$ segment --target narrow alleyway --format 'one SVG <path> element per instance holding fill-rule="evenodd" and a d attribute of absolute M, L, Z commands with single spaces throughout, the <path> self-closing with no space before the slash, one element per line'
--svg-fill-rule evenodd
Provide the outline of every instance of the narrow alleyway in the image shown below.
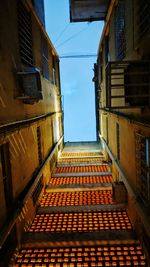
<path fill-rule="evenodd" d="M 16 261 L 15 267 L 23 267 L 27 266 L 34 267 L 68 267 L 113 266 L 146 266 L 145 257 L 130 221 L 127 212 L 127 202 L 120 203 L 114 198 L 115 194 L 113 193 L 112 186 L 113 179 L 111 175 L 111 170 L 109 165 L 105 160 L 103 153 L 96 147 L 92 151 L 78 149 L 73 151 L 66 147 L 58 159 L 57 165 L 41 200 L 39 208 L 30 228 L 26 234 L 21 248 L 18 253 Z"/>

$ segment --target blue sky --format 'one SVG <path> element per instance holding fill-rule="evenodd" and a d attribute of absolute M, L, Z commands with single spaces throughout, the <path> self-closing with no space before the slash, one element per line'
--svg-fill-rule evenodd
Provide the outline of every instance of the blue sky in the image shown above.
<path fill-rule="evenodd" d="M 64 117 L 65 137 L 65 141 L 91 141 L 96 140 L 95 108 L 94 83 L 92 82 L 93 74 L 93 66 L 96 61 L 96 58 L 79 58 L 74 59 L 70 58 L 71 59 L 60 59 L 61 90 L 63 96 L 64 94 Z M 70 23 L 69 18 L 69 0 L 45 0 L 45 10 L 46 30 L 60 57 L 62 54 L 96 54 L 97 52 L 98 46 L 103 25 L 101 21 L 89 23 L 85 22 L 79 23 Z M 65 41 L 80 31 L 83 31 L 68 41 Z"/>

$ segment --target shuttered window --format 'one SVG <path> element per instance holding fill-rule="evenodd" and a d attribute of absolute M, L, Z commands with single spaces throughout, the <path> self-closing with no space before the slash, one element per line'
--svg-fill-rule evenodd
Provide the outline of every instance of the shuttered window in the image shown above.
<path fill-rule="evenodd" d="M 117 150 L 117 159 L 120 160 L 120 128 L 118 123 L 116 123 L 116 136 Z"/>
<path fill-rule="evenodd" d="M 18 27 L 19 43 L 19 47 L 20 53 L 21 63 L 26 66 L 33 66 L 33 59 L 32 40 L 32 30 L 31 15 L 23 4 L 22 1 L 18 1 Z"/>
<path fill-rule="evenodd" d="M 117 60 L 121 60 L 125 57 L 126 53 L 126 40 L 125 23 L 125 0 L 119 0 L 118 4 L 116 8 L 115 15 L 115 40 L 116 54 L 116 58 Z"/>
<path fill-rule="evenodd" d="M 149 206 L 150 204 L 150 138 L 143 135 L 139 133 L 136 133 L 135 138 L 136 159 L 136 167 L 137 185 L 137 193 L 140 198 L 145 205 L 145 206 Z"/>
<path fill-rule="evenodd" d="M 142 39 L 147 35 L 150 33 L 150 0 L 137 0 L 136 3 L 136 22 L 137 32 L 137 36 L 136 41 L 138 46 L 139 41 L 140 43 Z"/>
<path fill-rule="evenodd" d="M 48 52 L 48 45 L 46 39 L 44 37 L 43 35 L 41 39 L 42 39 L 42 70 L 44 78 L 48 79 L 49 81 L 50 77 L 49 67 Z"/>

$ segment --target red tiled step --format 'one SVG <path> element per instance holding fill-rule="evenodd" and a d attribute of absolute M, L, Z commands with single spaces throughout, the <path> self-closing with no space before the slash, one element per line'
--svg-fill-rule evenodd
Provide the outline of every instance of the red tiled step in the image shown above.
<path fill-rule="evenodd" d="M 89 157 L 92 156 L 99 156 L 104 154 L 101 152 L 83 152 L 69 153 L 65 153 L 65 152 L 61 154 L 61 157 L 76 157 L 89 156 Z"/>
<path fill-rule="evenodd" d="M 67 185 L 76 184 L 88 184 L 105 183 L 112 183 L 113 181 L 112 176 L 110 175 L 106 176 L 87 176 L 71 177 L 59 177 L 51 178 L 49 184 L 54 186 L 61 185 L 65 185 L 69 184 Z"/>
<path fill-rule="evenodd" d="M 108 166 L 106 165 L 92 165 L 88 166 L 75 166 L 61 167 L 57 167 L 55 170 L 56 173 L 71 173 L 86 172 L 108 172 L 110 171 Z"/>
<path fill-rule="evenodd" d="M 115 211 L 109 211 L 87 212 L 72 212 L 66 213 L 36 214 L 30 229 L 29 232 L 64 232 L 82 232 L 105 231 L 111 231 L 118 230 L 116 231 L 125 230 L 132 230 L 132 227 L 129 219 L 127 214 L 125 210 L 120 210 Z"/>
<path fill-rule="evenodd" d="M 146 262 L 145 257 L 143 253 L 141 245 L 122 245 L 118 246 L 109 246 L 87 247 L 77 247 L 55 248 L 25 248 L 20 250 L 16 262 L 15 267 L 27 267 L 25 266 L 32 267 L 91 267 L 122 266 L 124 267 L 129 266 L 133 267 L 134 266 L 146 266 Z"/>
<path fill-rule="evenodd" d="M 110 190 L 97 190 L 93 191 L 87 191 L 67 192 L 61 192 L 45 193 L 40 203 L 41 207 L 56 206 L 68 206 L 83 205 L 87 205 L 106 204 L 113 204 L 112 197 L 112 191 Z"/>

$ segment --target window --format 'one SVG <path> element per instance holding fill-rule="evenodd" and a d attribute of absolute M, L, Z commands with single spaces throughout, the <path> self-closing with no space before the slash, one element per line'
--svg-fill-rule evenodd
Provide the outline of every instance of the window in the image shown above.
<path fill-rule="evenodd" d="M 115 38 L 116 56 L 117 60 L 121 60 L 125 57 L 126 53 L 126 41 L 125 24 L 125 0 L 119 0 L 118 4 L 116 8 L 115 15 Z"/>
<path fill-rule="evenodd" d="M 44 37 L 44 36 L 41 37 L 42 43 L 42 69 L 44 78 L 48 79 L 49 81 L 50 77 L 49 68 L 48 51 L 48 46 L 47 42 Z"/>
<path fill-rule="evenodd" d="M 109 141 L 109 135 L 108 128 L 109 130 L 108 123 L 108 117 L 106 117 L 106 141 L 108 145 Z"/>
<path fill-rule="evenodd" d="M 32 67 L 33 65 L 33 60 L 32 41 L 32 30 L 31 15 L 22 3 L 22 1 L 18 1 L 18 27 L 19 41 L 19 45 L 21 62 L 23 65 Z"/>
<path fill-rule="evenodd" d="M 41 140 L 41 130 L 39 125 L 37 128 L 37 138 L 38 152 L 39 164 L 43 163 L 42 162 L 42 155 Z"/>
<path fill-rule="evenodd" d="M 120 128 L 118 123 L 116 123 L 116 136 L 117 150 L 117 159 L 120 160 Z"/>
<path fill-rule="evenodd" d="M 0 164 L 2 168 L 2 174 L 3 184 L 5 200 L 5 204 L 8 212 L 12 209 L 13 196 L 12 189 L 12 183 L 11 170 L 10 159 L 9 144 L 7 143 L 0 146 Z"/>
<path fill-rule="evenodd" d="M 136 133 L 135 137 L 136 161 L 136 166 L 137 184 L 137 193 L 140 198 L 145 205 L 145 206 L 150 205 L 150 138 L 143 135 L 139 133 Z"/>
<path fill-rule="evenodd" d="M 52 55 L 52 80 L 54 85 L 56 85 L 56 64 L 55 57 L 56 56 Z"/>
<path fill-rule="evenodd" d="M 136 21 L 137 31 L 137 44 L 147 35 L 150 33 L 150 0 L 144 1 L 146 0 L 138 0 L 136 1 L 137 5 L 136 7 L 137 9 L 136 15 L 137 19 Z"/>
<path fill-rule="evenodd" d="M 37 15 L 42 23 L 42 24 L 44 27 L 45 29 L 45 20 L 44 5 L 44 1 L 42 0 L 31 0 L 32 3 Z"/>
<path fill-rule="evenodd" d="M 100 85 L 103 80 L 103 54 L 104 53 L 100 52 L 98 60 L 98 79 Z"/>
<path fill-rule="evenodd" d="M 105 39 L 105 58 L 106 66 L 107 64 L 110 60 L 110 56 L 109 45 L 109 36 L 106 36 Z"/>

